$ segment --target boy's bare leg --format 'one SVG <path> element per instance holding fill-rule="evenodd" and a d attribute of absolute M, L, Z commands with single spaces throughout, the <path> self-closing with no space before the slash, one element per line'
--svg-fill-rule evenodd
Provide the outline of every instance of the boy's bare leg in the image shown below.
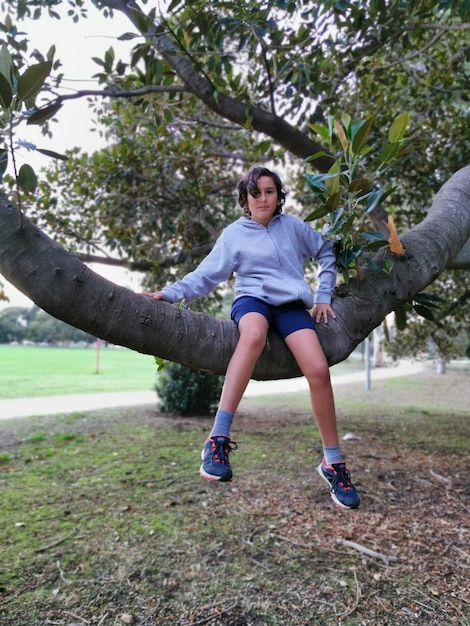
<path fill-rule="evenodd" d="M 312 408 L 315 416 L 322 441 L 324 447 L 333 447 L 339 445 L 333 391 L 332 391 L 329 367 L 315 331 L 308 329 L 301 329 L 287 336 L 285 342 L 291 351 L 308 382 L 310 390 Z"/>
<path fill-rule="evenodd" d="M 228 459 L 230 452 L 237 448 L 236 443 L 232 442 L 229 437 L 231 421 L 250 379 L 257 360 L 265 346 L 268 329 L 268 322 L 262 314 L 252 312 L 244 315 L 239 322 L 240 337 L 227 369 L 225 380 L 219 404 L 212 430 L 204 446 L 202 454 L 202 464 L 199 471 L 204 478 L 211 480 L 230 481 L 232 477 L 232 471 Z"/>
<path fill-rule="evenodd" d="M 302 329 L 291 334 L 285 340 L 309 384 L 312 407 L 318 426 L 323 445 L 324 459 L 317 468 L 319 474 L 329 486 L 331 496 L 334 502 L 343 508 L 354 509 L 360 505 L 360 498 L 350 479 L 350 475 L 342 458 L 338 438 L 333 394 L 328 365 L 315 331 L 308 329 Z M 326 457 L 339 457 L 339 461 L 328 461 Z"/>
<path fill-rule="evenodd" d="M 248 384 L 257 361 L 265 346 L 269 324 L 265 317 L 259 313 L 252 312 L 246 314 L 240 319 L 239 326 L 240 337 L 227 369 L 225 380 L 219 404 L 219 409 L 235 413 Z"/>

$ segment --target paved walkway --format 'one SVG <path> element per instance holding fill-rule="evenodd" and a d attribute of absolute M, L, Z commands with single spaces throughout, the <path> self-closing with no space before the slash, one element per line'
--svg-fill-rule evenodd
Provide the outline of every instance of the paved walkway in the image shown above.
<path fill-rule="evenodd" d="M 73 413 L 79 411 L 89 411 L 106 408 L 145 405 L 152 405 L 156 403 L 156 393 L 152 391 L 128 391 L 124 392 L 85 394 L 0 400 L 0 419 L 58 414 L 63 413 Z M 252 396 L 268 394 L 291 393 L 302 391 L 308 391 L 308 385 L 304 377 L 294 379 L 270 381 L 251 381 L 244 396 Z M 424 365 L 417 363 L 402 363 L 396 367 L 386 367 L 371 370 L 372 387 L 374 381 L 386 378 L 412 375 L 423 371 Z M 350 374 L 336 375 L 332 374 L 333 389 L 338 385 L 353 383 L 365 383 L 365 371 Z"/>

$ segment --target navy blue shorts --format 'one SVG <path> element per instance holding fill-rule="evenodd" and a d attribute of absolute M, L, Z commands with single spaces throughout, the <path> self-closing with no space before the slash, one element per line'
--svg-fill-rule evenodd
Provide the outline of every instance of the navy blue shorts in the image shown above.
<path fill-rule="evenodd" d="M 253 312 L 260 313 L 267 319 L 268 323 L 276 329 L 283 339 L 297 330 L 306 329 L 310 329 L 315 330 L 315 324 L 302 301 L 297 301 L 278 306 L 271 305 L 257 298 L 249 296 L 241 296 L 232 303 L 231 318 L 238 324 L 243 315 Z"/>

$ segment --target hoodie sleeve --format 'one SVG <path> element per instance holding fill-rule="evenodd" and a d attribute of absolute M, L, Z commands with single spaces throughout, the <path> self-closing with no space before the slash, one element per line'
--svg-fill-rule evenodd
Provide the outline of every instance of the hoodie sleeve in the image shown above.
<path fill-rule="evenodd" d="M 217 285 L 228 279 L 234 269 L 235 265 L 229 250 L 224 241 L 224 236 L 222 232 L 211 251 L 193 272 L 188 273 L 185 277 L 169 286 L 163 288 L 164 300 L 171 303 L 179 302 L 184 300 L 188 304 L 198 298 L 208 294 L 214 290 Z"/>
<path fill-rule="evenodd" d="M 336 284 L 337 268 L 335 255 L 332 242 L 315 229 L 308 223 L 295 218 L 296 231 L 300 241 L 302 241 L 304 258 L 311 258 L 314 263 L 318 265 L 318 284 L 314 298 L 314 304 L 331 304 L 332 294 Z"/>
<path fill-rule="evenodd" d="M 318 285 L 315 296 L 315 304 L 330 304 L 334 288 L 336 284 L 336 278 L 337 272 L 336 263 L 336 259 L 331 241 L 322 236 L 320 233 L 317 233 L 318 237 L 317 246 L 317 252 L 313 259 L 319 265 L 318 280 Z"/>

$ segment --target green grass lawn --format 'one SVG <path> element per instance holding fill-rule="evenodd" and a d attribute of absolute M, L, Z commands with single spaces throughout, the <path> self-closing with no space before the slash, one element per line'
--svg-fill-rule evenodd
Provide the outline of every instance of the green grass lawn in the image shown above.
<path fill-rule="evenodd" d="M 145 391 L 154 389 L 157 369 L 153 357 L 124 348 L 100 348 L 98 362 L 95 346 L 87 348 L 71 348 L 0 345 L 0 399 L 20 398 L 120 391 Z M 363 369 L 363 365 L 358 360 L 353 360 L 333 366 L 332 373 L 348 373 Z"/>
<path fill-rule="evenodd" d="M 102 392 L 152 390 L 156 376 L 156 367 L 153 357 L 123 348 L 100 348 L 98 361 L 96 347 L 84 348 L 67 348 L 10 346 L 0 345 L 0 399 Z"/>

